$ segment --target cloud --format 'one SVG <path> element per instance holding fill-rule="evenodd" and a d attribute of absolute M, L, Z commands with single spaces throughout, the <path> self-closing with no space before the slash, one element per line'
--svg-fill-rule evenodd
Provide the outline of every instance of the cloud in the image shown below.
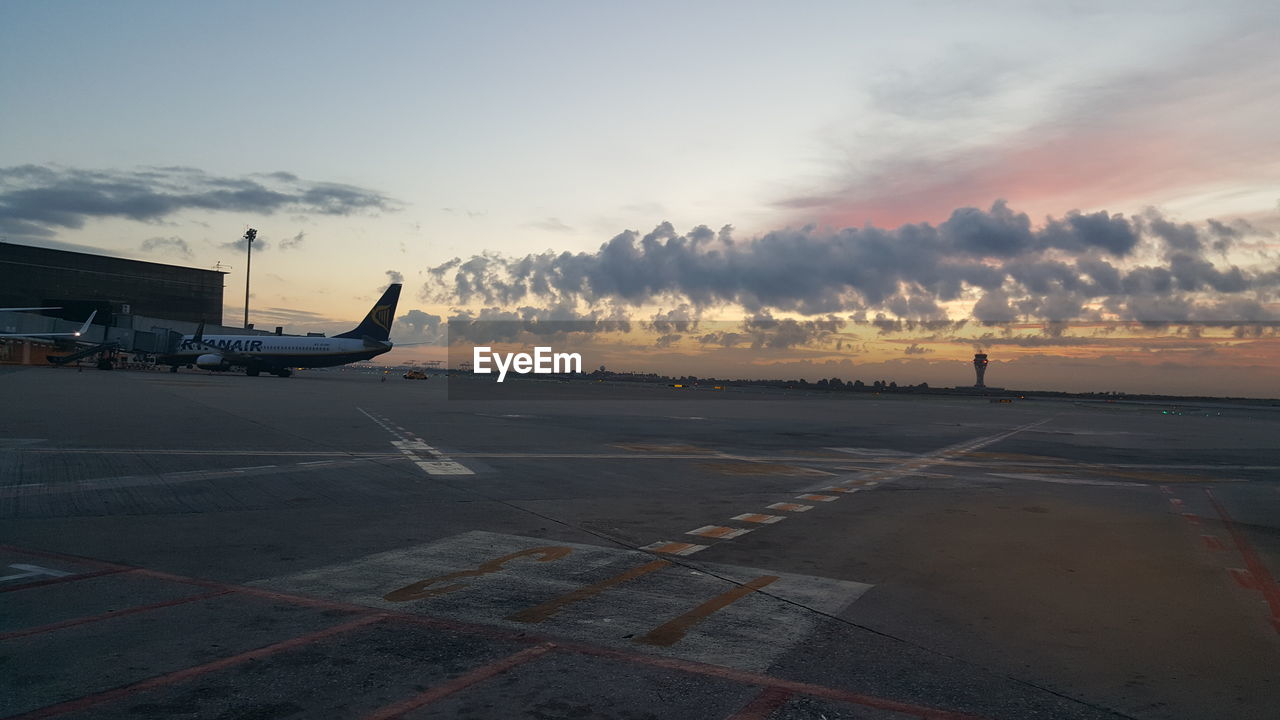
<path fill-rule="evenodd" d="M 528 223 L 527 226 L 551 232 L 567 233 L 573 232 L 573 228 L 563 223 L 559 218 L 553 217 L 549 217 L 542 220 Z"/>
<path fill-rule="evenodd" d="M 903 350 L 904 354 L 909 355 L 919 355 L 933 353 L 935 350 L 923 347 L 916 343 L 913 343 Z"/>
<path fill-rule="evenodd" d="M 140 248 L 143 252 L 177 256 L 186 259 L 193 257 L 189 244 L 182 238 L 174 236 L 172 237 L 154 237 L 144 240 L 141 244 Z"/>
<path fill-rule="evenodd" d="M 247 246 L 248 242 L 246 237 L 242 236 L 234 240 L 218 244 L 220 248 L 242 252 L 247 252 Z M 265 251 L 271 248 L 272 243 L 260 234 L 255 237 L 253 244 L 253 249 L 258 252 Z"/>
<path fill-rule="evenodd" d="M 414 308 L 404 315 L 397 317 L 393 326 L 393 334 L 399 342 L 409 342 L 442 345 L 445 343 L 445 327 L 441 316 L 425 312 Z"/>
<path fill-rule="evenodd" d="M 299 248 L 305 240 L 306 235 L 305 231 L 299 231 L 296 235 L 291 238 L 282 239 L 279 243 L 280 250 L 290 250 Z"/>
<path fill-rule="evenodd" d="M 458 310 L 447 319 L 450 345 L 464 345 L 469 343 L 511 342 L 526 341 L 530 344 L 557 344 L 569 339 L 588 337 L 601 334 L 630 332 L 632 326 L 623 309 L 615 306 L 602 306 L 582 313 L 565 303 L 543 307 L 523 306 L 510 310 L 498 307 L 485 307 L 478 311 Z"/>
<path fill-rule="evenodd" d="M 641 322 L 641 326 L 655 332 L 667 334 L 696 332 L 698 325 L 698 319 L 696 311 L 689 304 L 681 304 L 675 309 L 668 311 L 657 311 L 648 322 Z"/>
<path fill-rule="evenodd" d="M 813 316 L 876 312 L 878 321 L 952 322 L 945 305 L 973 301 L 973 317 L 988 324 L 1023 319 L 1059 321 L 1101 318 L 1101 314 L 1135 320 L 1211 319 L 1208 314 L 1248 309 L 1246 305 L 1222 303 L 1223 298 L 1255 302 L 1250 314 L 1277 315 L 1264 304 L 1270 293 L 1280 292 L 1280 272 L 1266 265 L 1245 269 L 1208 256 L 1228 225 L 1175 223 L 1150 210 L 1139 219 L 1105 212 L 1069 212 L 1034 228 L 1026 215 L 997 200 L 989 209 L 959 208 L 937 226 L 922 222 L 889 230 L 871 226 L 833 230 L 811 227 L 777 230 L 745 241 L 700 225 L 684 235 L 665 222 L 646 235 L 628 229 L 592 252 L 549 252 L 512 257 L 492 252 L 454 259 L 429 269 L 424 296 L 458 305 L 594 307 L 601 305 L 636 308 L 675 302 L 678 310 L 656 314 L 651 322 L 662 333 L 692 332 L 689 322 L 711 307 L 735 306 L 753 317 L 778 312 Z M 1220 315 L 1216 320 L 1234 321 L 1237 315 Z"/>
<path fill-rule="evenodd" d="M 250 313 L 257 319 L 269 320 L 275 322 L 297 323 L 304 324 L 327 324 L 343 322 L 312 311 L 284 308 L 271 307 L 262 309 L 252 308 Z"/>
<path fill-rule="evenodd" d="M 279 212 L 333 215 L 395 211 L 400 203 L 376 191 L 335 183 L 307 181 L 289 173 L 232 177 L 213 175 L 191 167 L 147 167 L 130 170 L 92 170 L 51 165 L 24 165 L 0 168 L 0 232 L 23 237 L 50 237 L 62 229 L 81 229 L 91 219 L 119 218 L 154 223 L 185 211 L 215 211 L 267 215 Z"/>
<path fill-rule="evenodd" d="M 404 276 L 401 272 L 393 270 L 388 270 L 384 272 L 387 277 L 387 284 L 380 286 L 378 292 L 383 292 L 390 287 L 391 284 L 403 284 L 404 280 Z"/>
<path fill-rule="evenodd" d="M 1003 196 L 1037 216 L 1062 208 L 1138 207 L 1218 191 L 1226 185 L 1262 192 L 1273 184 L 1275 162 L 1258 156 L 1259 148 L 1275 148 L 1274 115 L 1267 100 L 1280 92 L 1280 56 L 1274 52 L 1274 21 L 1262 21 L 1249 28 L 1231 27 L 1221 36 L 1185 49 L 1164 65 L 1081 83 L 1079 74 L 1060 73 L 1045 65 L 994 63 L 969 48 L 915 74 L 898 74 L 871 88 L 860 116 L 849 118 L 831 140 L 833 157 L 851 158 L 814 187 L 793 190 L 777 202 L 797 222 L 836 227 L 873 223 L 891 227 L 921 219 L 940 220 L 954 208 Z"/>

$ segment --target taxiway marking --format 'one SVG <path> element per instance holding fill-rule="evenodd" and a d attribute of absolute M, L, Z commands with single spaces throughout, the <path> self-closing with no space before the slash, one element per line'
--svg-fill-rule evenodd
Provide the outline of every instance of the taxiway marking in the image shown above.
<path fill-rule="evenodd" d="M 804 494 L 795 497 L 801 499 L 818 502 L 832 502 L 840 498 L 833 496 L 814 494 Z"/>
<path fill-rule="evenodd" d="M 37 709 L 24 714 L 22 718 L 45 718 L 85 709 L 124 698 L 149 689 L 162 687 L 302 646 L 378 622 L 411 624 L 445 629 L 470 636 L 497 637 L 519 642 L 536 642 L 540 644 L 472 670 L 451 681 L 378 711 L 382 717 L 395 717 L 490 678 L 549 651 L 579 654 L 765 688 L 758 698 L 733 717 L 737 720 L 757 720 L 795 694 L 855 704 L 931 720 L 983 720 L 976 716 L 902 702 L 841 689 L 779 678 L 761 673 L 768 662 L 756 671 L 713 664 L 718 658 L 698 660 L 636 652 L 599 645 L 532 637 L 524 631 L 506 634 L 501 628 L 388 610 L 378 611 L 367 606 L 271 591 L 257 587 L 229 584 L 44 551 L 1 545 L 0 549 L 63 561 L 86 562 L 110 572 L 128 572 L 169 582 L 214 589 L 219 594 L 241 594 L 295 605 L 326 608 L 347 613 L 368 614 L 349 622 L 237 655 Z M 854 594 L 849 603 L 871 586 L 845 581 L 830 581 Z M 834 613 L 840 608 L 823 603 L 817 596 L 799 601 L 805 605 L 824 606 L 819 612 Z M 802 614 L 796 619 L 804 623 L 808 618 Z M 767 645 L 764 655 L 777 646 Z M 732 568 L 718 568 L 722 574 Z"/>
<path fill-rule="evenodd" d="M 663 560 L 655 560 L 640 566 L 634 567 L 604 580 L 574 590 L 566 594 L 538 605 L 507 616 L 508 620 L 520 622 L 536 623 L 544 621 L 571 604 L 593 597 L 614 586 L 669 566 L 670 562 Z"/>
<path fill-rule="evenodd" d="M 444 455 L 421 439 L 387 419 L 376 416 L 361 408 L 356 409 L 396 438 L 391 444 L 413 461 L 415 465 L 430 475 L 474 475 L 474 471 Z"/>
<path fill-rule="evenodd" d="M 666 541 L 659 541 L 639 548 L 641 550 L 646 550 L 654 552 L 684 556 L 690 555 L 705 549 L 709 546 L 689 543 Z"/>
<path fill-rule="evenodd" d="M 733 588 L 703 603 L 697 607 L 661 625 L 638 639 L 637 642 L 660 646 L 670 646 L 683 639 L 691 628 L 705 620 L 715 612 L 748 595 L 779 580 L 779 576 L 765 575 Z"/>
<path fill-rule="evenodd" d="M 730 539 L 735 538 L 750 532 L 750 529 L 744 529 L 725 526 L 707 525 L 685 533 L 687 534 L 719 539 Z"/>
<path fill-rule="evenodd" d="M 821 621 L 822 616 L 838 613 L 871 588 L 869 584 L 747 567 L 706 563 L 690 568 L 669 555 L 658 558 L 635 550 L 565 542 L 548 548 L 546 539 L 473 531 L 430 543 L 386 552 L 254 583 L 257 594 L 265 591 L 365 606 L 375 611 L 494 624 L 527 631 L 535 624 L 545 632 L 633 648 L 640 638 L 667 623 L 676 623 L 661 634 L 687 633 L 666 654 L 704 662 L 724 662 L 726 647 L 731 647 L 734 666 L 762 670 Z M 762 593 L 753 581 L 764 576 L 777 577 Z M 788 628 L 784 634 L 761 632 L 760 628 L 773 625 Z"/>
<path fill-rule="evenodd" d="M 519 651 L 489 664 L 474 669 L 462 675 L 410 698 L 385 707 L 365 716 L 362 720 L 390 720 L 404 716 L 408 712 L 437 701 L 533 660 L 553 650 L 556 646 L 551 643 L 544 643 L 537 646 Z"/>
<path fill-rule="evenodd" d="M 785 516 L 770 515 L 758 513 L 745 513 L 733 517 L 732 519 L 747 522 L 762 524 L 775 524 L 785 519 Z M 810 509 L 810 506 L 792 506 L 801 508 Z M 781 503 L 775 503 L 775 505 L 786 505 Z M 768 507 L 774 507 L 773 505 Z"/>
<path fill-rule="evenodd" d="M 19 574 L 12 574 L 5 576 L 0 576 L 0 582 L 5 582 L 25 579 L 42 576 L 55 578 L 71 576 L 75 573 L 28 564 L 11 564 L 7 567 L 21 571 Z"/>
<path fill-rule="evenodd" d="M 907 475 L 918 474 L 921 470 L 1003 440 L 1015 434 L 1048 423 L 1051 417 L 1025 424 L 1000 433 L 948 446 L 936 451 L 901 460 L 893 467 L 873 472 L 867 478 L 846 478 L 842 484 L 821 486 L 822 492 L 835 492 L 839 495 L 826 495 L 811 491 L 795 497 L 802 500 L 827 503 L 836 501 L 841 495 L 850 494 L 885 481 L 891 481 Z M 745 528 L 737 528 L 730 526 L 706 525 L 685 533 L 727 542 L 753 530 Z M 661 553 L 685 555 L 705 549 L 709 546 L 660 541 L 638 549 Z M 744 513 L 731 518 L 739 521 L 767 525 L 781 521 L 786 516 L 776 516 L 757 513 Z M 801 508 L 808 510 L 815 507 L 790 503 L 775 503 L 767 507 L 774 509 Z M 731 456 L 751 462 L 759 462 L 759 458 L 741 458 Z M 720 457 L 731 457 L 720 452 Z"/>

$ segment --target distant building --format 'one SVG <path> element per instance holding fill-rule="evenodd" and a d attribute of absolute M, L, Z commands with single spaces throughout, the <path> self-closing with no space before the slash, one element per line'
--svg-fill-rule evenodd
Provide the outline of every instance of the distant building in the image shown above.
<path fill-rule="evenodd" d="M 984 381 L 986 369 L 988 365 L 988 355 L 984 353 L 978 353 L 974 355 L 973 364 L 976 375 L 976 383 L 974 387 L 979 388 L 986 388 Z"/>
<path fill-rule="evenodd" d="M 198 323 L 221 324 L 225 272 L 0 242 L 0 307 L 59 306 L 63 309 L 47 313 L 67 319 L 82 321 L 93 309 L 99 312 L 95 324 L 119 326 L 124 316 L 138 315 L 156 319 Z"/>

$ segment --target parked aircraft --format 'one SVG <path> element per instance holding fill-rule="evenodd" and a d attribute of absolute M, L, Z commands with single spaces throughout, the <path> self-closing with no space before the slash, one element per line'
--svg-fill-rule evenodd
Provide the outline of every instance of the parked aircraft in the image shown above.
<path fill-rule="evenodd" d="M 281 377 L 288 377 L 294 368 L 310 368 L 336 366 L 369 359 L 393 349 L 389 336 L 402 284 L 391 284 L 359 325 L 352 330 L 332 337 L 265 335 L 204 335 L 204 323 L 200 325 L 195 335 L 184 337 L 175 353 L 160 357 L 159 362 L 171 365 L 174 373 L 182 364 L 208 370 L 223 371 L 242 366 L 248 376 L 258 376 L 263 370 Z"/>

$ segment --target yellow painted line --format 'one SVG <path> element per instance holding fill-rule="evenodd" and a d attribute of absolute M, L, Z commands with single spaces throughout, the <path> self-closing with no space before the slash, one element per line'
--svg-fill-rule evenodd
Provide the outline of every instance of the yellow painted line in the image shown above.
<path fill-rule="evenodd" d="M 767 575 L 759 577 L 705 602 L 692 610 L 677 617 L 663 624 L 635 641 L 658 646 L 671 646 L 683 639 L 690 629 L 707 619 L 710 615 L 740 599 L 778 580 L 778 576 Z"/>
<path fill-rule="evenodd" d="M 644 565 L 632 568 L 617 575 L 573 591 L 538 605 L 510 615 L 506 619 L 518 622 L 536 623 L 544 621 L 568 605 L 593 597 L 614 586 L 669 566 L 671 562 L 664 560 L 654 560 Z"/>
<path fill-rule="evenodd" d="M 712 538 L 727 539 L 735 538 L 752 531 L 749 529 L 744 529 L 721 526 L 707 525 L 686 533 L 686 534 L 695 535 Z"/>
<path fill-rule="evenodd" d="M 666 541 L 659 541 L 646 546 L 639 549 L 656 552 L 683 556 L 692 554 L 708 547 L 708 546 L 689 543 Z"/>
<path fill-rule="evenodd" d="M 781 521 L 786 518 L 781 516 L 753 513 L 749 513 L 733 517 L 732 519 L 742 521 L 763 524 L 773 524 Z M 798 506 L 807 508 L 806 506 Z"/>
<path fill-rule="evenodd" d="M 770 509 L 792 512 L 804 512 L 813 509 L 814 506 L 792 503 L 783 503 L 774 503 L 767 506 Z"/>
<path fill-rule="evenodd" d="M 833 496 L 814 494 L 805 494 L 803 495 L 797 496 L 797 499 L 822 502 L 831 502 L 837 500 L 838 496 Z"/>

